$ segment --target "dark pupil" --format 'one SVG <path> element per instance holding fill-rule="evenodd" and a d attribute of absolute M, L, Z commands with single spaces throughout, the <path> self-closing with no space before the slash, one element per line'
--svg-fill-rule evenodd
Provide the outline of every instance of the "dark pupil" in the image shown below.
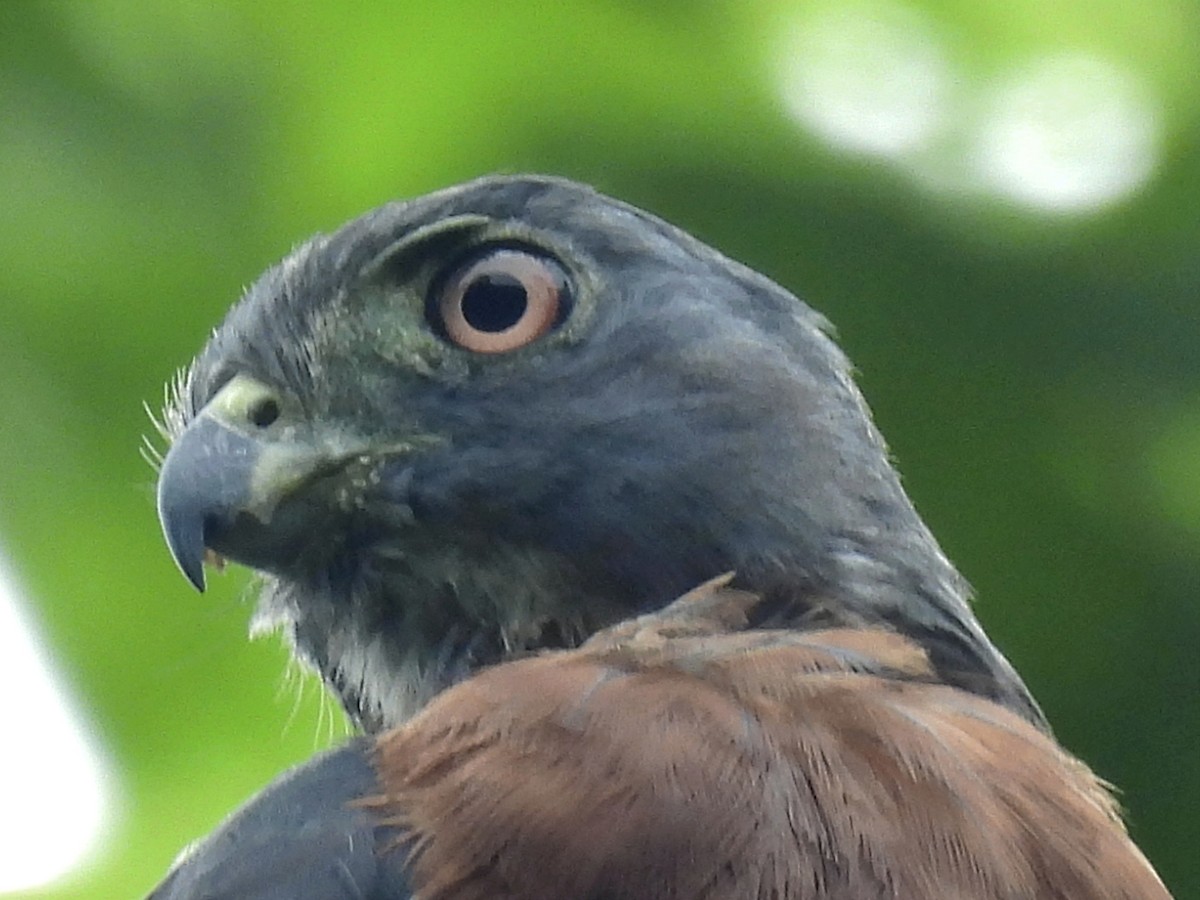
<path fill-rule="evenodd" d="M 479 331 L 491 333 L 503 332 L 516 324 L 525 313 L 527 305 L 527 290 L 517 278 L 506 274 L 481 275 L 473 281 L 464 293 L 462 301 L 462 312 L 466 322 Z"/>

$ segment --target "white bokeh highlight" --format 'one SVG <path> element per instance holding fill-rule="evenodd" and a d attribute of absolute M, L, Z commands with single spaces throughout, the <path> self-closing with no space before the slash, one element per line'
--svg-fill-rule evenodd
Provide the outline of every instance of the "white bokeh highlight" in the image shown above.
<path fill-rule="evenodd" d="M 108 769 L 92 737 L 56 675 L 33 629 L 21 612 L 22 598 L 4 558 L 0 555 L 0 702 L 6 730 L 0 745 L 0 894 L 33 889 L 50 884 L 86 863 L 93 856 L 110 821 L 112 807 Z"/>
<path fill-rule="evenodd" d="M 1162 156 L 1163 126 L 1158 101 L 1148 83 L 1119 61 L 1081 53 L 1050 53 L 1001 70 L 971 71 L 957 64 L 943 33 L 929 16 L 894 2 L 862 2 L 844 6 L 800 7 L 775 41 L 772 75 L 786 114 L 802 129 L 840 152 L 874 157 L 904 173 L 929 193 L 1004 201 L 1041 214 L 1084 214 L 1130 198 L 1154 176 Z"/>
<path fill-rule="evenodd" d="M 1102 207 L 1133 193 L 1153 175 L 1160 153 L 1161 125 L 1147 91 L 1131 73 L 1104 59 L 1075 55 L 1043 58 L 1010 74 L 985 97 L 975 160 L 981 182 L 1001 196 L 1027 206 L 1051 211 L 1076 212 Z"/>
<path fill-rule="evenodd" d="M 895 5 L 872 5 L 830 9 L 804 17 L 786 32 L 779 53 L 778 80 L 781 96 L 789 114 L 819 137 L 844 150 L 885 157 L 902 155 L 924 146 L 940 130 L 946 113 L 949 70 L 930 24 L 913 12 Z"/>

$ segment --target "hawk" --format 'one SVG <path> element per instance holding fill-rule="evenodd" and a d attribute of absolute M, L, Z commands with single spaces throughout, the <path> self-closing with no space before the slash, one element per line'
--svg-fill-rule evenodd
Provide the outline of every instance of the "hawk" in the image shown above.
<path fill-rule="evenodd" d="M 171 444 L 161 468 L 157 504 L 169 549 L 189 581 L 203 589 L 205 562 L 238 561 L 262 573 L 258 625 L 278 628 L 344 707 L 362 735 L 284 775 L 178 860 L 152 898 L 377 898 L 623 898 L 952 898 L 966 900 L 1169 898 L 1166 888 L 1126 833 L 1106 786 L 1056 742 L 1029 691 L 971 613 L 967 587 L 912 506 L 825 319 L 786 290 L 654 216 L 565 179 L 494 176 L 378 209 L 304 244 L 264 274 L 232 309 L 178 384 L 164 422 Z"/>

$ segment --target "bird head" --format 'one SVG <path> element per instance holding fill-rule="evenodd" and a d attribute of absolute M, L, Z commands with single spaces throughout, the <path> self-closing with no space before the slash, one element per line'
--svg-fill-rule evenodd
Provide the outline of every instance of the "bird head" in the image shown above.
<path fill-rule="evenodd" d="M 967 589 L 905 496 L 880 436 L 822 317 L 784 289 L 653 216 L 569 181 L 543 177 L 493 177 L 381 208 L 302 245 L 248 289 L 183 376 L 164 417 L 171 445 L 161 469 L 157 505 L 170 551 L 190 582 L 203 589 L 205 559 L 233 559 L 264 574 L 257 623 L 283 629 L 300 657 L 318 669 L 357 723 L 371 731 L 403 721 L 438 691 L 484 665 L 540 649 L 574 645 L 605 625 L 662 607 L 685 590 L 724 571 L 764 598 L 760 627 L 879 623 L 912 636 L 970 686 L 1037 717 L 1024 686 L 985 636 L 967 605 Z"/>

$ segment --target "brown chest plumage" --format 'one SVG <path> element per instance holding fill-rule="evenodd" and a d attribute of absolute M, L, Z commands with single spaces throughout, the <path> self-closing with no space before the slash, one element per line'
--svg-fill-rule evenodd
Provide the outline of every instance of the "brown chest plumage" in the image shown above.
<path fill-rule="evenodd" d="M 990 701 L 928 680 L 932 671 L 918 646 L 881 630 L 720 633 L 756 598 L 712 583 L 658 614 L 598 635 L 582 649 L 502 665 L 446 693 L 410 724 L 380 737 L 376 750 L 386 792 L 368 805 L 416 836 L 408 851 L 421 898 L 737 898 L 1025 900 L 1029 898 L 1168 898 L 1155 873 L 1126 835 L 1107 790 L 1087 768 L 1030 724 Z"/>

